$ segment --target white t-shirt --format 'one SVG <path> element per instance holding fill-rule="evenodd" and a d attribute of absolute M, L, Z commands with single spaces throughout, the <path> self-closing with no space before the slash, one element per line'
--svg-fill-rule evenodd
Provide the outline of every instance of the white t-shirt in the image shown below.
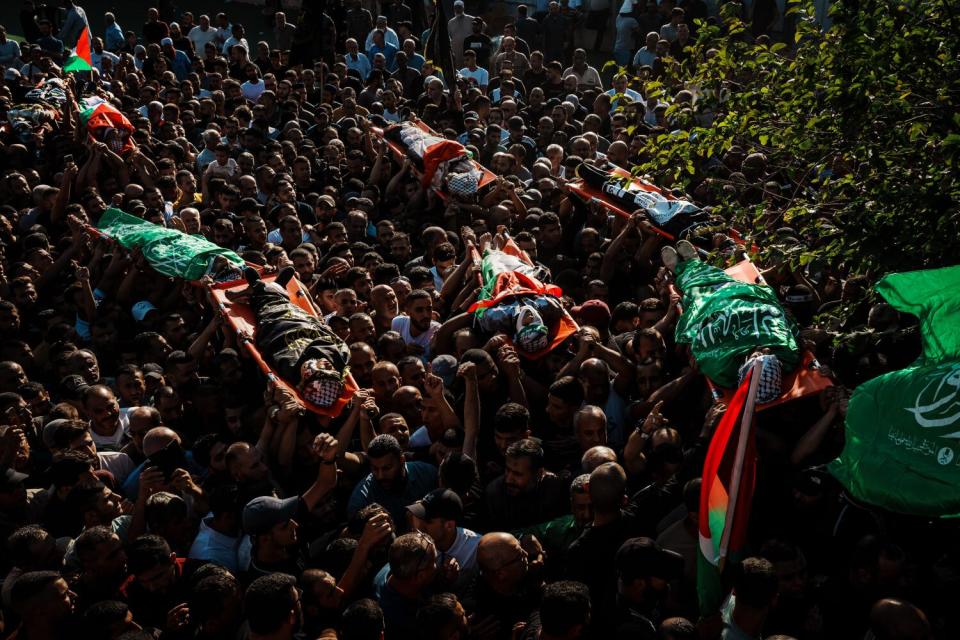
<path fill-rule="evenodd" d="M 440 322 L 432 321 L 428 330 L 415 337 L 410 334 L 410 318 L 405 315 L 398 315 L 392 321 L 391 326 L 391 330 L 396 331 L 400 334 L 406 344 L 415 344 L 423 347 L 423 353 L 420 358 L 426 363 L 430 361 L 430 343 L 433 337 L 440 326 Z"/>
<path fill-rule="evenodd" d="M 203 56 L 206 43 L 215 41 L 217 37 L 217 30 L 211 26 L 204 32 L 199 25 L 195 25 L 188 34 L 187 38 L 193 43 L 195 52 L 199 56 Z"/>
<path fill-rule="evenodd" d="M 241 92 L 244 98 L 251 102 L 256 102 L 265 90 L 265 83 L 261 78 L 256 83 L 249 81 L 249 80 L 241 84 Z"/>
<path fill-rule="evenodd" d="M 212 177 L 222 177 L 228 179 L 233 177 L 239 168 L 236 162 L 233 158 L 228 158 L 226 165 L 220 165 L 219 162 L 215 160 L 207 165 L 204 173 Z"/>
<path fill-rule="evenodd" d="M 485 68 L 479 67 L 472 71 L 467 67 L 460 69 L 459 74 L 464 78 L 470 78 L 474 79 L 479 87 L 486 87 L 489 83 L 489 73 Z"/>

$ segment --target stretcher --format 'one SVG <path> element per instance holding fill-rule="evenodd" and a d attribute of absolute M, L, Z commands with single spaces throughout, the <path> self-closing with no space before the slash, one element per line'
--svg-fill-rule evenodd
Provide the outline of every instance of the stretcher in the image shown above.
<path fill-rule="evenodd" d="M 455 141 L 447 140 L 433 130 L 425 123 L 417 118 L 399 124 L 417 128 L 426 135 L 422 149 L 414 150 L 402 144 L 386 134 L 387 129 L 371 127 L 371 131 L 386 142 L 398 162 L 408 159 L 414 160 L 414 172 L 426 185 L 432 186 L 433 190 L 444 202 L 451 198 L 449 193 L 433 185 L 433 174 L 436 168 L 441 162 L 457 155 L 467 155 L 466 147 Z M 477 189 L 478 193 L 496 181 L 496 175 L 472 158 L 468 160 L 479 174 Z M 439 156 L 435 159 L 430 159 L 433 153 Z"/>
<path fill-rule="evenodd" d="M 540 295 L 551 295 L 558 298 L 562 296 L 562 290 L 554 285 L 545 285 L 533 277 L 516 271 L 499 273 L 491 286 L 491 297 L 474 303 L 469 309 L 472 314 L 481 309 L 493 306 L 509 297 L 523 294 Z M 565 309 L 555 327 L 549 327 L 549 343 L 544 349 L 533 352 L 527 352 L 521 349 L 516 349 L 517 354 L 529 360 L 539 360 L 561 345 L 580 329 L 577 323 Z M 500 250 L 518 258 L 532 267 L 534 266 L 526 252 L 519 248 L 512 239 L 508 239 Z M 473 262 L 479 266 L 482 261 L 479 251 L 472 246 Z M 506 336 L 508 343 L 515 347 L 511 338 Z M 478 272 L 481 286 L 483 286 L 482 277 Z"/>
<path fill-rule="evenodd" d="M 594 203 L 623 218 L 630 218 L 636 210 L 644 210 L 656 233 L 671 241 L 687 235 L 695 228 L 707 224 L 710 219 L 709 213 L 653 184 L 635 177 L 628 172 L 618 167 L 607 170 L 584 164 L 577 168 L 577 179 L 566 184 L 568 190 L 585 202 Z"/>
<path fill-rule="evenodd" d="M 802 354 L 800 363 L 790 374 L 783 376 L 782 393 L 777 399 L 756 406 L 758 411 L 771 408 L 785 403 L 822 392 L 826 388 L 833 386 L 832 380 L 820 373 L 819 365 L 811 352 L 806 351 Z M 724 271 L 731 277 L 742 282 L 753 284 L 766 284 L 759 270 L 751 260 L 743 260 Z M 725 403 L 729 404 L 736 390 L 719 387 L 707 378 L 708 385 L 715 398 Z"/>
<path fill-rule="evenodd" d="M 161 272 L 174 277 L 181 277 L 195 286 L 207 289 L 230 327 L 236 332 L 239 342 L 270 381 L 291 392 L 305 408 L 316 414 L 333 417 L 338 415 L 359 387 L 349 373 L 345 379 L 344 389 L 338 401 L 328 407 L 321 407 L 304 399 L 295 387 L 281 378 L 258 351 L 254 337 L 256 332 L 256 320 L 248 305 L 231 301 L 226 297 L 226 291 L 239 291 L 249 286 L 245 279 L 234 279 L 207 284 L 205 280 L 183 278 L 192 270 L 182 271 L 186 261 L 181 260 L 175 264 L 150 264 Z M 297 278 L 292 278 L 286 288 L 292 302 L 314 316 L 318 314 L 305 290 Z M 114 238 L 103 230 L 87 224 L 86 229 L 91 235 Z M 260 266 L 247 263 L 248 267 L 256 269 L 264 281 L 272 281 L 276 274 L 265 274 Z M 135 246 L 142 247 L 139 243 L 145 238 L 140 237 L 126 241 L 128 248 Z M 157 255 L 148 252 L 145 257 L 157 259 Z M 239 274 L 239 270 L 228 270 L 227 273 Z"/>
<path fill-rule="evenodd" d="M 229 291 L 240 291 L 249 286 L 245 280 L 237 280 L 229 282 L 211 284 L 208 288 L 219 309 L 230 326 L 237 334 L 239 342 L 270 381 L 292 393 L 305 408 L 316 414 L 332 417 L 338 416 L 359 387 L 349 372 L 345 380 L 344 389 L 339 399 L 330 407 L 321 407 L 305 400 L 294 386 L 280 378 L 258 350 L 255 342 L 256 322 L 253 312 L 246 304 L 230 301 L 225 294 Z M 291 302 L 316 317 L 317 312 L 304 288 L 297 278 L 292 278 L 286 286 Z M 261 273 L 261 279 L 267 283 L 275 279 L 275 274 L 267 275 Z"/>

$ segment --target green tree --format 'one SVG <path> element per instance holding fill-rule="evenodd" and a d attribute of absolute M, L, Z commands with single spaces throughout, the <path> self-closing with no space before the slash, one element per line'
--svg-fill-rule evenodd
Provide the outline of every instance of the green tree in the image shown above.
<path fill-rule="evenodd" d="M 758 43 L 750 37 L 738 3 L 725 4 L 718 25 L 700 24 L 698 39 L 683 65 L 672 65 L 661 81 L 646 84 L 647 93 L 665 95 L 684 87 L 695 95 L 693 106 L 676 102 L 667 111 L 671 132 L 648 136 L 637 171 L 662 184 L 693 189 L 704 182 L 724 186 L 724 180 L 709 180 L 712 165 L 733 145 L 766 155 L 771 169 L 788 188 L 771 195 L 768 204 L 745 207 L 721 197 L 717 211 L 763 246 L 766 232 L 787 225 L 799 232 L 805 241 L 790 257 L 795 266 L 815 260 L 844 265 L 849 272 L 880 273 L 955 263 L 959 254 L 960 150 L 960 42 L 955 0 L 857 0 L 841 2 L 832 7 L 833 27 L 823 33 L 815 21 L 811 4 L 790 3 L 787 18 L 794 36 L 792 45 Z"/>

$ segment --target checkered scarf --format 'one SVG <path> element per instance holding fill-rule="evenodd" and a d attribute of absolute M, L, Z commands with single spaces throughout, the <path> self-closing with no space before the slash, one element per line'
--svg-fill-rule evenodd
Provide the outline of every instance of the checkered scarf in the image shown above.
<path fill-rule="evenodd" d="M 755 362 L 758 358 L 762 363 L 758 385 L 756 402 L 762 404 L 776 400 L 782 393 L 782 365 L 775 355 L 762 355 L 748 359 L 738 372 L 740 385 Z"/>
<path fill-rule="evenodd" d="M 447 179 L 447 185 L 450 192 L 456 196 L 467 197 L 473 196 L 477 192 L 479 180 L 479 176 L 476 173 L 471 172 L 467 173 L 450 173 Z"/>
<path fill-rule="evenodd" d="M 345 386 L 344 382 L 347 372 L 339 372 L 331 368 L 321 368 L 320 363 L 325 361 L 310 360 L 304 363 L 301 368 L 301 376 L 303 381 L 300 390 L 304 399 L 319 407 L 328 407 L 333 405 L 340 397 Z"/>

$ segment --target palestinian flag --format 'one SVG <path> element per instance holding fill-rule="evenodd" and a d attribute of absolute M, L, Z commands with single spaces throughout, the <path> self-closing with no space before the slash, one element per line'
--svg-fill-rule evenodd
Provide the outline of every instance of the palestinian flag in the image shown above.
<path fill-rule="evenodd" d="M 164 275 L 191 280 L 198 280 L 216 269 L 217 258 L 224 258 L 232 267 L 239 268 L 244 265 L 243 260 L 235 253 L 210 242 L 201 236 L 193 236 L 160 226 L 128 214 L 118 209 L 110 208 L 102 215 L 98 227 L 99 232 L 114 239 L 126 249 L 139 248 L 146 260 L 155 271 Z"/>
<path fill-rule="evenodd" d="M 746 544 L 746 536 L 755 484 L 756 466 L 755 436 L 752 426 L 761 364 L 758 360 L 748 373 L 730 402 L 714 433 L 706 457 L 702 477 L 699 517 L 699 546 L 697 576 L 697 585 L 701 614 L 706 616 L 718 612 L 724 596 L 721 577 L 727 562 L 740 560 Z"/>
<path fill-rule="evenodd" d="M 600 199 L 613 205 L 629 214 L 637 210 L 645 211 L 650 222 L 661 232 L 672 239 L 687 237 L 694 233 L 697 228 L 711 223 L 711 215 L 692 203 L 675 197 L 670 193 L 646 181 L 616 172 L 611 172 L 584 163 L 577 168 L 576 175 L 589 187 L 600 194 Z"/>
<path fill-rule="evenodd" d="M 489 316 L 484 320 L 485 313 L 499 307 L 498 312 L 517 304 L 524 297 L 548 296 L 558 299 L 562 296 L 562 291 L 557 285 L 542 283 L 540 270 L 511 238 L 502 249 L 488 249 L 481 258 L 475 251 L 474 262 L 481 264 L 480 282 L 481 288 L 477 301 L 467 310 L 475 315 L 482 328 Z M 518 349 L 520 356 L 534 360 L 543 357 L 562 343 L 580 328 L 557 301 L 555 316 L 543 318 L 548 330 L 546 346 L 534 352 Z"/>
<path fill-rule="evenodd" d="M 135 130 L 126 116 L 104 99 L 97 97 L 91 97 L 82 99 L 82 108 L 79 115 L 81 127 L 85 129 L 90 138 L 108 145 L 112 151 L 119 154 L 131 150 L 136 146 L 131 137 Z"/>
<path fill-rule="evenodd" d="M 91 52 L 92 52 L 92 40 L 90 31 L 88 26 L 81 34 L 76 45 L 64 66 L 62 71 L 69 72 L 91 71 L 93 67 Z"/>

